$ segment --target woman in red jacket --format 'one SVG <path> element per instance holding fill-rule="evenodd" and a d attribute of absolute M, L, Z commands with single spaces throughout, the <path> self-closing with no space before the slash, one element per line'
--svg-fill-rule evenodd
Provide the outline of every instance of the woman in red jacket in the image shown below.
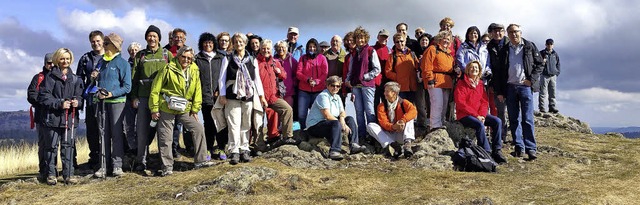
<path fill-rule="evenodd" d="M 482 68 L 479 61 L 473 61 L 467 64 L 465 71 L 464 79 L 457 83 L 454 92 L 454 97 L 456 105 L 456 112 L 457 120 L 463 124 L 463 126 L 473 128 L 475 131 L 478 145 L 484 148 L 487 152 L 492 153 L 492 156 L 497 163 L 505 163 L 506 159 L 501 152 L 502 144 L 501 134 L 502 130 L 502 124 L 500 119 L 492 115 L 488 115 L 488 103 L 487 96 L 484 89 L 484 85 L 481 79 Z M 492 135 L 493 152 L 486 137 L 485 126 L 491 127 Z"/>

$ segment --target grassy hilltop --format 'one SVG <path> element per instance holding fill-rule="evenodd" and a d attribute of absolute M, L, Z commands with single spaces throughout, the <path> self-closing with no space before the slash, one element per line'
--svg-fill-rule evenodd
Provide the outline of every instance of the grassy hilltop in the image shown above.
<path fill-rule="evenodd" d="M 0 177 L 0 204 L 204 204 L 505 204 L 640 204 L 640 141 L 627 139 L 614 135 L 585 134 L 558 128 L 538 127 L 536 132 L 539 148 L 539 160 L 529 161 L 508 156 L 509 163 L 498 167 L 498 173 L 469 173 L 450 170 L 436 171 L 429 169 L 413 168 L 411 160 L 390 160 L 376 155 L 357 163 L 350 163 L 348 159 L 337 163 L 345 165 L 330 169 L 301 169 L 288 166 L 273 159 L 257 158 L 251 163 L 233 166 L 226 163 L 198 170 L 180 171 L 169 177 L 149 177 L 134 173 L 128 173 L 123 177 L 104 180 L 85 178 L 80 185 L 67 186 L 61 185 L 51 186 L 36 183 L 34 179 L 37 170 L 33 169 L 20 174 Z M 505 154 L 514 150 L 505 148 Z M 248 179 L 244 181 L 233 181 L 239 179 Z"/>

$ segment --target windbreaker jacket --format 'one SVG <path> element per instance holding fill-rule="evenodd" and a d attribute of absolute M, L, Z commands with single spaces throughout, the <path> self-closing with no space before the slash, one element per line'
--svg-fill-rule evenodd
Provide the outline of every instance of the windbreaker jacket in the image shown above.
<path fill-rule="evenodd" d="M 287 74 L 281 64 L 272 57 L 267 59 L 259 53 L 257 60 L 258 59 L 259 74 L 261 79 L 265 98 L 268 104 L 274 104 L 278 98 L 278 90 L 277 83 L 279 79 L 282 80 L 286 78 Z M 280 68 L 280 74 L 275 73 L 275 68 Z"/>
<path fill-rule="evenodd" d="M 456 115 L 457 121 L 467 116 L 471 116 L 475 117 L 480 116 L 486 116 L 488 112 L 488 98 L 485 91 L 482 80 L 479 80 L 478 84 L 475 88 L 471 86 L 471 82 L 467 75 L 464 75 L 464 79 L 458 82 L 454 90 L 454 100 L 456 104 L 455 108 L 456 110 Z"/>
<path fill-rule="evenodd" d="M 428 47 L 423 56 L 421 62 L 422 76 L 425 88 L 428 89 L 428 85 L 435 85 L 435 88 L 453 88 L 453 80 L 452 75 L 454 75 L 453 67 L 454 61 L 453 56 L 449 55 L 451 54 L 440 49 L 439 49 L 437 45 L 433 45 Z"/>
<path fill-rule="evenodd" d="M 218 84 L 220 76 L 222 63 L 223 59 L 226 58 L 226 55 L 216 52 L 216 55 L 209 60 L 209 57 L 205 53 L 201 52 L 195 56 L 195 63 L 198 67 L 200 71 L 200 75 L 202 95 L 202 104 L 213 106 L 217 97 L 213 94 L 218 91 Z"/>
<path fill-rule="evenodd" d="M 177 58 L 173 58 L 165 68 L 159 70 L 152 84 L 149 100 L 149 106 L 151 113 L 157 113 L 160 109 L 164 112 L 178 115 L 183 114 L 188 112 L 193 113 L 197 113 L 200 111 L 202 103 L 202 93 L 199 69 L 195 63 L 191 63 L 184 73 L 183 68 L 179 63 Z M 185 98 L 189 101 L 184 112 L 180 112 L 169 109 L 165 97 L 178 96 Z"/>
<path fill-rule="evenodd" d="M 42 107 L 43 115 L 42 123 L 46 126 L 53 128 L 65 128 L 65 126 L 70 125 L 72 119 L 71 114 L 71 109 L 68 110 L 69 114 L 69 118 L 66 118 L 65 110 L 61 107 L 66 98 L 70 100 L 74 98 L 78 100 L 79 104 L 73 118 L 75 118 L 74 127 L 77 127 L 79 123 L 79 110 L 83 105 L 82 92 L 83 94 L 83 83 L 81 79 L 73 73 L 70 67 L 66 75 L 66 80 L 63 80 L 63 75 L 61 70 L 54 66 L 42 82 L 40 86 L 40 90 L 38 98 L 38 101 Z"/>
<path fill-rule="evenodd" d="M 409 91 L 417 91 L 418 87 L 418 81 L 416 73 L 419 69 L 419 61 L 415 55 L 411 50 L 407 48 L 405 52 L 397 50 L 395 47 L 390 56 L 390 58 L 387 62 L 385 66 L 385 75 L 389 80 L 394 81 L 400 84 L 400 91 L 404 92 Z M 394 57 L 395 59 L 395 67 L 394 64 Z"/>
<path fill-rule="evenodd" d="M 402 99 L 402 102 L 398 102 L 398 104 L 395 110 L 395 121 L 391 122 L 389 119 L 387 111 L 385 107 L 384 103 L 388 103 L 385 98 L 382 103 L 378 104 L 377 111 L 378 122 L 382 129 L 386 131 L 393 131 L 392 125 L 396 122 L 400 120 L 407 122 L 414 120 L 417 116 L 417 109 L 412 103 L 405 99 Z M 407 113 L 403 112 L 403 108 L 405 112 Z"/>
<path fill-rule="evenodd" d="M 530 81 L 534 92 L 539 92 L 539 84 L 540 74 L 542 73 L 543 65 L 542 59 L 538 49 L 536 48 L 535 44 L 523 38 L 521 39 L 524 43 L 523 51 L 523 64 L 525 79 Z M 498 66 L 496 70 L 494 70 L 494 80 L 496 81 L 494 84 L 494 90 L 496 93 L 496 95 L 506 95 L 507 91 L 508 72 L 509 66 L 509 55 L 510 43 L 502 47 L 502 48 L 499 52 L 499 61 Z"/>
<path fill-rule="evenodd" d="M 544 63 L 544 67 L 543 72 L 544 75 L 549 76 L 560 75 L 560 63 L 559 56 L 555 50 L 553 50 L 550 52 L 545 49 L 544 49 L 540 51 L 540 55 L 541 54 L 543 59 L 547 59 L 546 63 Z"/>
<path fill-rule="evenodd" d="M 147 98 L 149 97 L 151 89 L 151 85 L 156 75 L 159 70 L 164 68 L 173 57 L 171 52 L 163 48 L 159 48 L 154 52 L 148 48 L 140 51 L 136 54 L 134 61 L 134 65 L 132 75 L 132 88 L 130 93 L 130 97 L 135 99 L 140 97 Z"/>
<path fill-rule="evenodd" d="M 296 73 L 296 76 L 299 81 L 299 85 L 298 88 L 303 91 L 310 92 L 320 92 L 326 88 L 325 81 L 327 79 L 328 69 L 328 64 L 326 58 L 321 54 L 317 54 L 316 58 L 310 58 L 309 55 L 305 54 L 300 59 Z M 309 83 L 309 79 L 316 80 L 316 86 L 312 87 Z"/>
<path fill-rule="evenodd" d="M 101 61 L 103 55 L 97 54 L 96 55 L 93 51 L 89 51 L 81 56 L 78 61 L 78 65 L 76 69 L 77 69 L 75 73 L 84 83 L 84 88 L 88 88 L 91 83 L 91 78 L 90 76 L 93 70 L 99 70 L 100 65 L 97 63 Z M 92 101 L 87 99 L 87 103 L 91 103 Z"/>
<path fill-rule="evenodd" d="M 131 69 L 128 61 L 121 57 L 121 54 L 117 54 L 111 61 L 106 61 L 102 58 L 98 64 L 101 65 L 99 74 L 98 79 L 98 87 L 103 88 L 112 93 L 112 97 L 103 100 L 107 103 L 121 103 L 126 101 L 126 95 L 130 92 L 131 88 Z"/>

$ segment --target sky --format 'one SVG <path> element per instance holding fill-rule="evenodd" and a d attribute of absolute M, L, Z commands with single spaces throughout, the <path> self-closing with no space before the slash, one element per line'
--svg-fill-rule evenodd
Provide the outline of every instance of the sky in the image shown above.
<path fill-rule="evenodd" d="M 97 0 L 25 1 L 0 0 L 0 60 L 0 111 L 27 110 L 26 89 L 33 75 L 42 70 L 43 55 L 62 47 L 70 48 L 77 59 L 83 54 L 91 50 L 88 38 L 89 31 L 98 29 L 106 34 L 114 32 L 122 36 L 124 48 L 134 41 L 145 45 L 144 32 L 151 23 L 161 29 L 163 46 L 167 41 L 167 32 L 178 27 L 187 30 L 187 45 L 197 48 L 197 38 L 202 32 L 219 33 L 251 32 L 274 41 L 285 39 L 288 26 L 297 26 L 300 30 L 300 42 L 304 43 L 311 37 L 327 42 L 335 33 L 341 36 L 361 25 L 374 37 L 381 28 L 394 33 L 396 23 L 406 22 L 411 32 L 417 27 L 424 27 L 428 33 L 434 34 L 439 30 L 438 23 L 443 17 L 450 17 L 455 21 L 454 34 L 462 36 L 469 26 L 478 26 L 483 33 L 491 22 L 506 24 L 516 23 L 521 25 L 522 37 L 535 43 L 543 50 L 545 38 L 555 39 L 555 49 L 560 57 L 562 73 L 558 78 L 557 103 L 561 113 L 587 122 L 592 126 L 640 126 L 640 100 L 640 69 L 634 69 L 640 56 L 640 26 L 640 17 L 636 14 L 640 7 L 640 1 L 623 0 L 619 1 L 604 1 L 596 0 L 574 1 L 543 0 L 533 1 L 509 1 L 493 0 L 477 1 L 445 0 L 423 1 L 417 0 L 395 1 L 378 0 L 358 1 L 331 0 L 319 1 L 286 1 L 282 0 L 260 1 L 235 0 L 231 1 L 202 0 L 186 1 Z M 78 61 L 72 63 L 74 71 Z M 375 36 L 369 43 L 374 44 Z"/>

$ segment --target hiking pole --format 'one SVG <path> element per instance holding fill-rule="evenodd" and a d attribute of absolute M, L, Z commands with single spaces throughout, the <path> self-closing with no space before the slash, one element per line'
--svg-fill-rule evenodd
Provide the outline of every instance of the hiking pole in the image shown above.
<path fill-rule="evenodd" d="M 105 134 L 104 128 L 105 130 L 105 110 L 104 99 L 100 99 L 99 102 L 100 105 L 98 114 L 100 115 L 99 118 L 100 119 L 99 126 L 99 138 L 101 146 L 100 150 L 101 160 L 100 164 L 101 168 L 100 169 L 105 172 L 103 173 L 102 174 L 102 178 L 106 178 L 106 157 L 105 138 L 104 134 Z M 105 92 L 107 91 L 102 89 L 101 89 L 99 91 L 102 95 L 104 91 Z"/>
<path fill-rule="evenodd" d="M 70 143 L 68 151 L 68 156 L 72 159 L 68 168 L 70 168 L 67 170 L 72 170 L 70 169 L 73 165 L 74 158 L 75 136 L 75 121 L 76 107 L 72 107 L 71 110 L 71 125 L 70 129 L 71 133 L 69 144 Z M 72 100 L 76 100 L 76 97 L 73 97 Z"/>

